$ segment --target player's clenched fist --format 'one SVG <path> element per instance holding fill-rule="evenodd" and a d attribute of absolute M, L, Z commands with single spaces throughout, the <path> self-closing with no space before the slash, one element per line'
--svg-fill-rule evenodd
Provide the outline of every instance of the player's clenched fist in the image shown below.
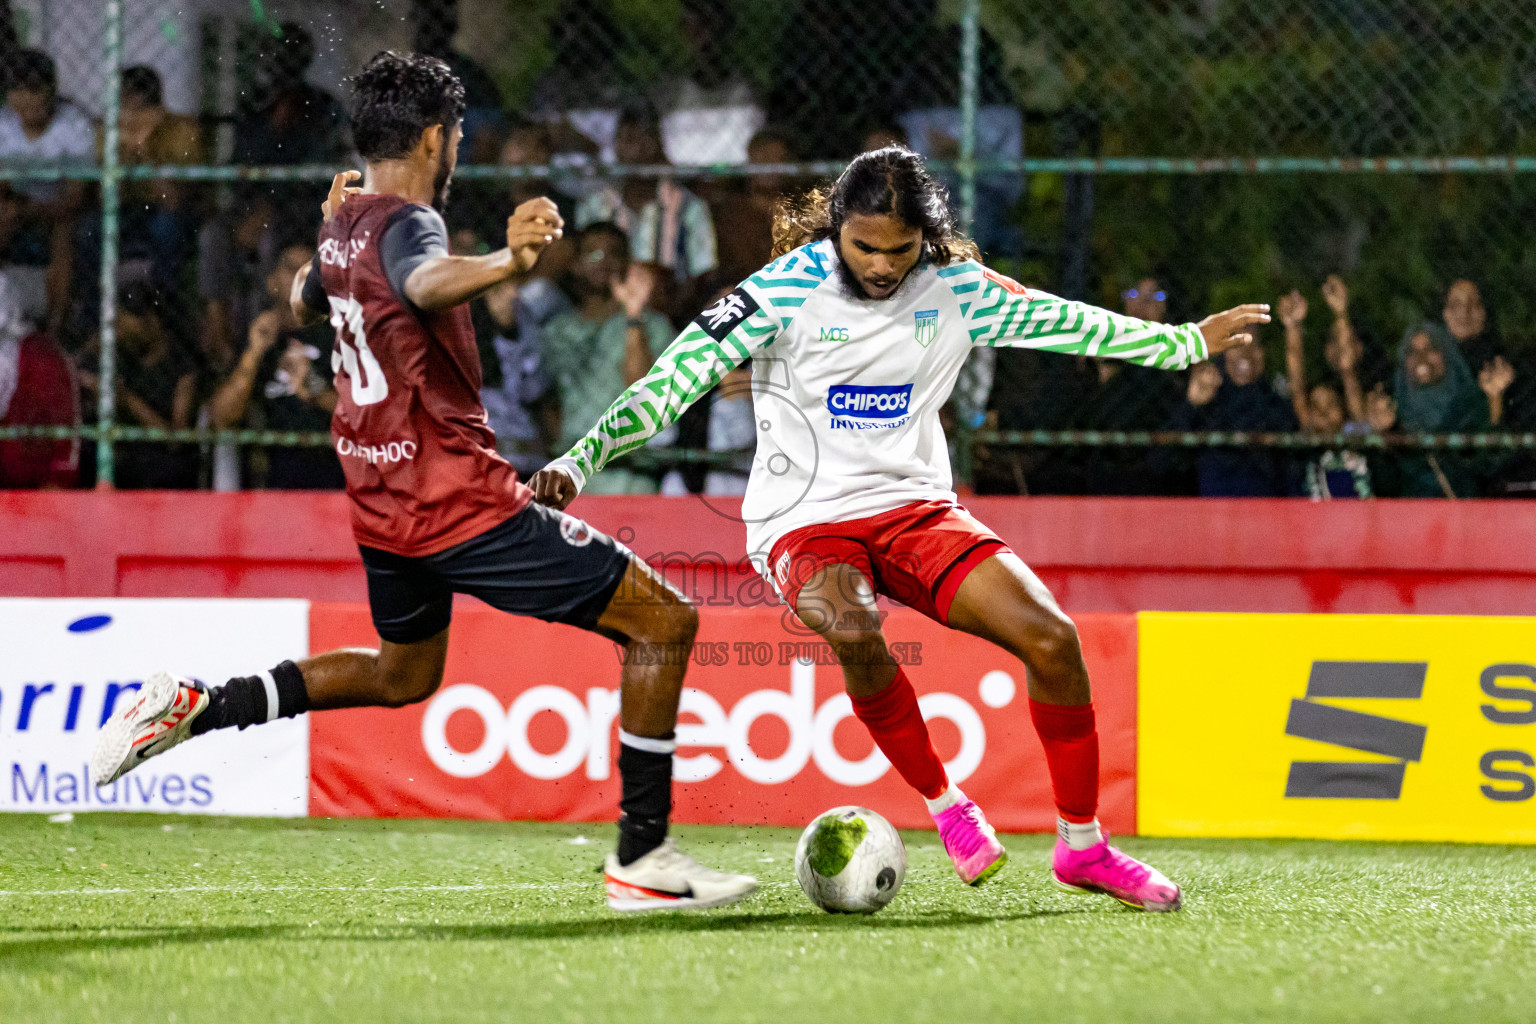
<path fill-rule="evenodd" d="M 521 203 L 509 218 L 507 226 L 507 242 L 521 273 L 531 270 L 544 248 L 563 235 L 563 221 L 554 202 L 544 196 Z"/>
<path fill-rule="evenodd" d="M 565 473 L 557 469 L 546 468 L 535 473 L 529 481 L 529 485 L 539 503 L 562 511 L 577 495 L 578 491 L 574 480 Z"/>

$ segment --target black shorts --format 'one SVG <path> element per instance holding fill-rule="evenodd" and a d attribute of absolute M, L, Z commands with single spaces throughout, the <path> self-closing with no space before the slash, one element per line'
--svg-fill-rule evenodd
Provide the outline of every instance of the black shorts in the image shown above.
<path fill-rule="evenodd" d="M 593 630 L 624 576 L 632 557 L 628 549 L 579 519 L 532 502 L 521 511 L 482 534 L 433 555 L 410 557 L 359 546 L 367 575 L 371 615 L 379 637 L 395 644 L 415 643 L 435 636 L 450 624 L 453 593 L 471 594 L 499 610 Z"/>

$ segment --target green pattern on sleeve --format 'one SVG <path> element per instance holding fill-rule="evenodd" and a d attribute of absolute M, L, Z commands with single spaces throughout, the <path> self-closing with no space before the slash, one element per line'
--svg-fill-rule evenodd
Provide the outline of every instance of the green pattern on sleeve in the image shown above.
<path fill-rule="evenodd" d="M 959 301 L 973 345 L 993 347 L 1020 347 L 1061 353 L 1120 359 L 1159 369 L 1182 369 L 1208 357 L 1204 340 L 1195 324 L 1173 325 L 1151 323 L 1031 289 L 1017 291 L 1006 287 L 973 260 L 939 270 Z"/>
<path fill-rule="evenodd" d="M 563 456 L 574 462 L 588 480 L 615 458 L 641 446 L 676 420 L 690 406 L 714 388 L 725 375 L 777 338 L 779 328 L 776 318 L 760 309 L 741 321 L 719 342 L 694 322 L 667 347 L 646 375 L 630 386 L 607 410 L 596 425 Z"/>
<path fill-rule="evenodd" d="M 730 371 L 773 343 L 790 325 L 809 294 L 830 278 L 831 260 L 824 243 L 812 243 L 780 257 L 749 278 L 737 290 L 748 292 L 759 308 L 741 320 L 718 342 L 695 321 L 665 350 L 648 373 L 628 388 L 608 409 L 595 426 L 555 463 L 564 463 L 582 474 L 581 486 L 614 458 L 641 446 L 677 419 L 686 409 L 710 391 Z"/>

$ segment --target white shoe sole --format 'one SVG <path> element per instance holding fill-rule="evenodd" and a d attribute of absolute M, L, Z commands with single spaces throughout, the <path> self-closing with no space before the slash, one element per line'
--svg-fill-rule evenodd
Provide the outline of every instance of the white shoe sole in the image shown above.
<path fill-rule="evenodd" d="M 741 891 L 726 894 L 707 899 L 691 898 L 669 899 L 647 899 L 607 897 L 607 906 L 617 912 L 639 912 L 681 910 L 697 910 L 723 907 L 733 904 L 756 891 L 755 884 Z"/>
<path fill-rule="evenodd" d="M 165 672 L 159 672 L 147 679 L 126 706 L 116 710 L 99 734 L 89 762 L 90 775 L 94 786 L 106 785 L 135 767 L 129 760 L 133 739 L 142 724 L 164 715 L 175 700 L 180 686 L 176 678 Z"/>

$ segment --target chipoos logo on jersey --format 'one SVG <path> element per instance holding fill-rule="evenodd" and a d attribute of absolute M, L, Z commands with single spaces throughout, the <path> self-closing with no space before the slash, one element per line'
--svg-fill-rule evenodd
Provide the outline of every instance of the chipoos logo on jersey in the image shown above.
<path fill-rule="evenodd" d="M 827 406 L 832 415 L 831 424 L 832 429 L 887 429 L 902 426 L 910 417 L 910 402 L 913 383 L 901 385 L 835 385 L 828 391 Z"/>

